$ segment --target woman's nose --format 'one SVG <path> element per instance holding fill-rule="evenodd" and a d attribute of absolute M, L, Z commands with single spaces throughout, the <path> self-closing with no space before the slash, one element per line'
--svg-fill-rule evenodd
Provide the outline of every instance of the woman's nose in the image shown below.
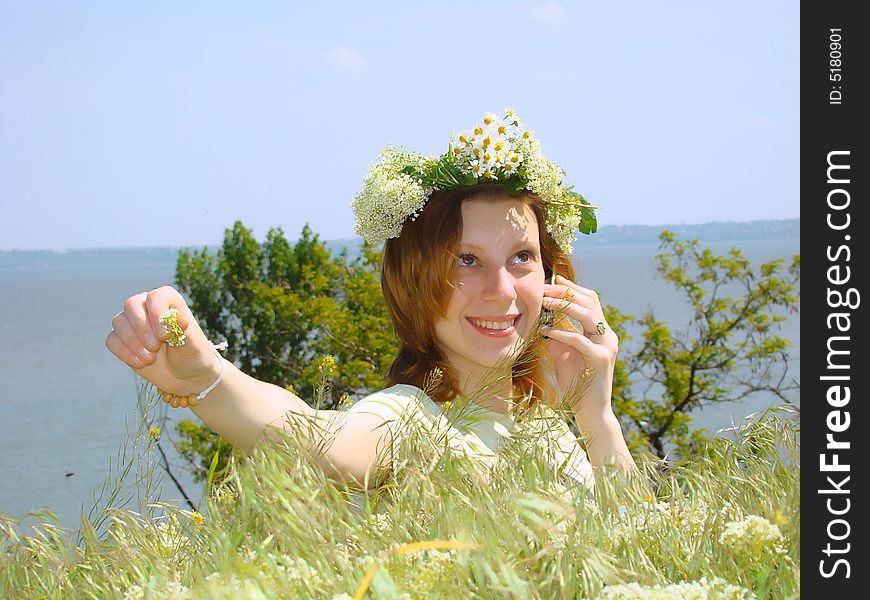
<path fill-rule="evenodd" d="M 507 298 L 512 299 L 517 297 L 514 279 L 507 269 L 503 267 L 488 273 L 485 285 L 483 291 L 483 299 L 500 299 Z"/>

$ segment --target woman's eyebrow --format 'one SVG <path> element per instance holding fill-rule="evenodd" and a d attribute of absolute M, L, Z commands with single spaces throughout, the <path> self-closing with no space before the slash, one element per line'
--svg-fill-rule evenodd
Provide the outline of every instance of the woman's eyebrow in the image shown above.
<path fill-rule="evenodd" d="M 487 245 L 477 244 L 473 242 L 460 242 L 460 247 L 478 251 L 487 249 Z M 516 242 L 513 246 L 514 249 L 525 246 L 532 246 L 537 248 L 538 244 L 537 240 L 528 239 L 524 239 Z"/>

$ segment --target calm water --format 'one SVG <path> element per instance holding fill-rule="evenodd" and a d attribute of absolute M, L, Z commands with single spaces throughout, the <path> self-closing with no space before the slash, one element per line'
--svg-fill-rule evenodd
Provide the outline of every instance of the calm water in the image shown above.
<path fill-rule="evenodd" d="M 176 251 L 168 250 L 107 250 L 66 253 L 0 253 L 0 333 L 4 342 L 0 346 L 0 512 L 18 518 L 28 511 L 50 508 L 66 526 L 76 527 L 82 505 L 88 510 L 124 440 L 125 426 L 136 419 L 136 379 L 131 371 L 106 351 L 104 342 L 112 317 L 130 294 L 173 282 Z M 578 278 L 581 284 L 599 290 L 605 301 L 634 316 L 652 307 L 658 316 L 674 324 L 685 319 L 685 307 L 676 293 L 655 277 L 655 245 L 599 245 L 583 251 Z M 754 261 L 786 258 L 800 251 L 798 238 L 759 241 L 717 242 L 706 245 L 719 253 L 736 244 Z M 774 398 L 761 397 L 709 408 L 696 416 L 696 424 L 714 431 L 749 413 L 774 403 Z M 793 316 L 784 325 L 783 334 L 795 344 L 790 370 L 794 378 L 799 378 L 799 317 Z M 186 488 L 197 501 L 200 491 L 171 450 L 171 444 L 164 444 Z M 163 482 L 163 499 L 181 497 L 172 485 Z M 187 411 L 172 411 L 172 417 L 194 416 Z"/>

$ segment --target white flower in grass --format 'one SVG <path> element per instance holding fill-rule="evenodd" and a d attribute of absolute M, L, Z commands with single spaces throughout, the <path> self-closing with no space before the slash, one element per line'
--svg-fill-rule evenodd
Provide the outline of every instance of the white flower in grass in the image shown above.
<path fill-rule="evenodd" d="M 184 555 L 192 548 L 192 541 L 187 535 L 180 525 L 176 517 L 173 515 L 158 524 L 154 530 L 155 536 L 155 547 L 163 557 L 175 557 L 179 555 Z"/>
<path fill-rule="evenodd" d="M 683 582 L 665 585 L 646 586 L 636 583 L 608 586 L 596 597 L 600 600 L 671 600 L 675 599 L 688 600 L 753 600 L 755 597 L 751 591 L 743 587 L 732 585 L 725 580 L 717 577 L 708 578 L 703 576 L 700 580 L 689 582 Z"/>
<path fill-rule="evenodd" d="M 266 600 L 268 597 L 261 588 L 259 580 L 251 578 L 242 580 L 235 574 L 228 575 L 218 572 L 214 572 L 204 578 L 201 586 L 196 589 L 192 597 L 201 598 L 235 600 Z"/>
<path fill-rule="evenodd" d="M 729 546 L 735 554 L 749 558 L 761 558 L 769 554 L 780 555 L 785 554 L 784 538 L 778 527 L 762 517 L 755 515 L 751 515 L 742 520 L 730 522 L 726 524 L 719 538 L 720 543 Z"/>
<path fill-rule="evenodd" d="M 140 585 L 136 585 L 132 586 L 126 590 L 123 596 L 123 600 L 142 600 L 153 597 L 165 598 L 175 600 L 185 600 L 192 598 L 190 590 L 182 584 L 173 580 L 169 580 L 163 587 L 153 587 L 150 585 L 145 588 Z M 148 593 L 146 594 L 146 588 Z"/>
<path fill-rule="evenodd" d="M 126 590 L 123 596 L 123 600 L 142 600 L 144 597 L 144 588 L 140 585 L 133 585 Z"/>
<path fill-rule="evenodd" d="M 170 580 L 164 588 L 164 598 L 170 598 L 174 600 L 185 600 L 191 597 L 190 591 L 187 587 L 176 581 Z"/>
<path fill-rule="evenodd" d="M 280 579 L 303 582 L 312 587 L 320 586 L 324 584 L 323 579 L 315 569 L 309 565 L 305 559 L 301 557 L 292 557 L 285 554 L 280 555 L 276 555 L 269 553 L 266 558 L 277 566 L 277 570 L 280 574 Z"/>
<path fill-rule="evenodd" d="M 388 513 L 374 513 L 368 523 L 368 525 L 371 532 L 377 535 L 385 536 L 391 533 L 393 529 L 392 519 Z"/>
<path fill-rule="evenodd" d="M 419 551 L 406 553 L 394 553 L 390 555 L 385 564 L 385 568 L 389 571 L 390 575 L 401 587 L 414 590 L 415 594 L 422 596 L 432 594 L 438 590 L 443 581 L 454 567 L 458 554 L 455 549 L 445 550 L 427 549 Z"/>

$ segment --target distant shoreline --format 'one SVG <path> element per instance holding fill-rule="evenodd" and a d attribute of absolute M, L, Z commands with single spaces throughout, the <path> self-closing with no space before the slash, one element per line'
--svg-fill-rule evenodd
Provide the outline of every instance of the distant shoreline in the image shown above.
<path fill-rule="evenodd" d="M 662 231 L 667 230 L 676 234 L 683 239 L 697 239 L 702 242 L 800 238 L 800 218 L 793 219 L 763 220 L 740 222 L 728 222 L 718 221 L 696 224 L 646 225 L 603 225 L 594 236 L 578 236 L 584 245 L 629 244 L 645 244 L 658 243 L 658 237 Z M 170 251 L 174 256 L 182 246 L 160 246 L 158 247 L 107 247 L 64 249 L 0 250 L 0 267 L 4 266 L 2 260 L 27 255 L 64 255 L 68 254 L 89 255 L 96 255 L 107 252 L 151 253 L 156 258 Z M 362 240 L 358 238 L 323 240 L 329 249 L 336 252 L 343 247 L 356 248 L 361 246 Z M 208 248 L 216 248 L 222 242 L 218 241 L 212 244 L 208 244 Z M 256 233 L 265 235 L 265 231 Z"/>

